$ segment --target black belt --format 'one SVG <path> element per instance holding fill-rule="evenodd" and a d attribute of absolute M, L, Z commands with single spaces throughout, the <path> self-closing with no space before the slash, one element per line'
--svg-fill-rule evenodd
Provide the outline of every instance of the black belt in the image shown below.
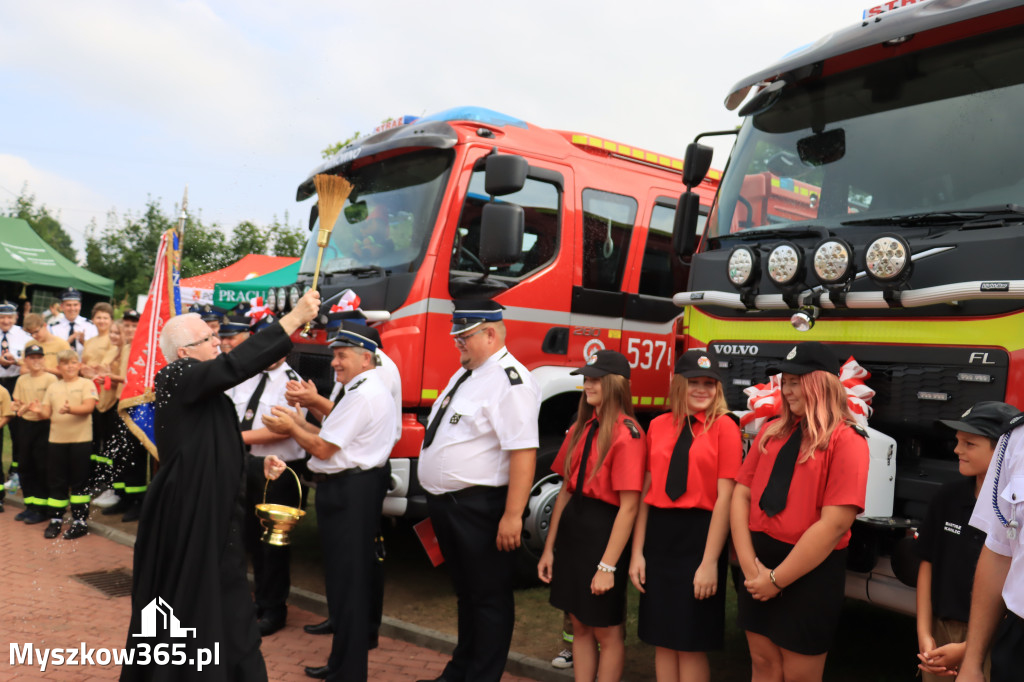
<path fill-rule="evenodd" d="M 362 469 L 356 468 L 348 469 L 333 473 L 321 473 L 309 471 L 305 477 L 309 481 L 317 483 L 343 478 L 360 474 L 365 474 L 380 471 L 384 467 L 376 467 L 371 469 Z"/>

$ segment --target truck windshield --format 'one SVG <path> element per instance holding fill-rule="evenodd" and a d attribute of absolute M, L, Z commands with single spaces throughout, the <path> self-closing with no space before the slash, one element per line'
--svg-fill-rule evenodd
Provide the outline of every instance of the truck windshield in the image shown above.
<path fill-rule="evenodd" d="M 430 149 L 392 157 L 343 173 L 354 186 L 332 231 L 330 242 L 324 250 L 321 272 L 325 274 L 368 271 L 411 271 L 420 260 L 436 219 L 442 191 L 446 185 L 453 158 L 452 151 Z M 316 239 L 319 228 L 319 213 L 314 209 L 315 218 L 311 237 L 304 254 L 299 273 L 312 274 L 315 268 L 318 250 Z"/>
<path fill-rule="evenodd" d="M 707 226 L 707 236 L 718 237 L 763 228 L 775 230 L 792 225 L 837 228 L 854 223 L 902 225 L 894 216 L 920 217 L 1024 203 L 1024 168 L 1016 142 L 1020 136 L 1020 111 L 1024 110 L 1024 31 L 1017 28 L 916 52 L 829 77 L 784 87 L 779 98 L 767 108 L 744 121 Z"/>

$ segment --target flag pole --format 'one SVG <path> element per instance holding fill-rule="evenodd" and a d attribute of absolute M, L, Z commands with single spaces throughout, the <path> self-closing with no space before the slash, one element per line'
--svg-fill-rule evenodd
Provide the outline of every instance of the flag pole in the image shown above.
<path fill-rule="evenodd" d="M 176 230 L 181 240 L 184 234 L 185 223 L 187 219 L 188 191 L 188 185 L 186 184 L 182 201 L 180 213 Z"/>

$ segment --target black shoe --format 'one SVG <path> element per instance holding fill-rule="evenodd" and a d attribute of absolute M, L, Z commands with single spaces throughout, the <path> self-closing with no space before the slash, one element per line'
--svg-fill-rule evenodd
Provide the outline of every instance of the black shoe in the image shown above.
<path fill-rule="evenodd" d="M 23 521 L 25 525 L 34 525 L 39 523 L 48 522 L 49 517 L 36 510 L 28 510 L 26 517 Z"/>
<path fill-rule="evenodd" d="M 305 674 L 309 677 L 316 679 L 327 679 L 329 672 L 329 667 L 326 665 L 318 667 L 312 666 L 307 666 L 304 668 Z"/>
<path fill-rule="evenodd" d="M 124 495 L 122 495 L 119 501 L 109 507 L 102 509 L 101 514 L 104 515 L 114 515 L 123 514 L 128 511 L 133 502 Z"/>
<path fill-rule="evenodd" d="M 63 535 L 63 540 L 75 540 L 88 534 L 88 524 L 84 521 L 74 521 Z"/>
<path fill-rule="evenodd" d="M 263 638 L 271 635 L 282 629 L 285 625 L 285 618 L 281 617 L 280 618 L 260 617 L 257 622 L 260 633 Z"/>
<path fill-rule="evenodd" d="M 376 633 L 369 635 L 368 650 L 373 650 L 379 647 L 379 637 Z"/>
<path fill-rule="evenodd" d="M 122 518 L 122 522 L 133 522 L 138 521 L 140 515 L 142 503 L 140 502 L 133 502 L 124 514 Z"/>
<path fill-rule="evenodd" d="M 62 524 L 62 520 L 58 519 L 52 519 L 44 532 L 44 537 L 47 539 L 55 539 L 61 532 Z"/>
<path fill-rule="evenodd" d="M 25 509 L 19 513 L 14 517 L 14 521 L 23 521 L 27 518 L 29 514 L 29 510 Z"/>
<path fill-rule="evenodd" d="M 331 620 L 328 618 L 321 622 L 303 626 L 303 630 L 308 634 L 315 635 L 322 635 L 333 634 L 334 630 Z"/>
<path fill-rule="evenodd" d="M 447 678 L 446 678 L 442 676 L 438 676 L 440 677 L 429 679 L 417 680 L 417 682 L 447 682 Z"/>
<path fill-rule="evenodd" d="M 4 509 L 3 503 L 4 502 L 0 501 L 0 513 L 4 513 L 5 510 Z"/>

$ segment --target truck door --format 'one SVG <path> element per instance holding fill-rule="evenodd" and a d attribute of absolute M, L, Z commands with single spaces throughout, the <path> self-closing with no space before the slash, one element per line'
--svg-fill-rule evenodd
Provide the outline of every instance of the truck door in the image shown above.
<path fill-rule="evenodd" d="M 596 189 L 586 188 L 581 192 L 581 259 L 571 301 L 569 359 L 572 363 L 585 361 L 593 352 L 603 349 L 622 351 L 622 319 L 625 302 L 622 286 L 624 281 L 639 204 L 634 197 Z"/>
<path fill-rule="evenodd" d="M 686 289 L 689 267 L 676 256 L 672 248 L 672 232 L 677 200 L 656 190 L 651 197 L 651 209 L 647 217 L 643 238 L 638 235 L 638 242 L 642 241 L 643 247 L 631 261 L 627 276 L 623 330 L 623 350 L 632 368 L 631 388 L 637 407 L 650 409 L 665 409 L 675 356 L 684 349 L 682 336 L 677 336 L 677 324 L 684 311 L 672 303 L 672 294 Z M 703 232 L 703 215 L 697 232 Z"/>

